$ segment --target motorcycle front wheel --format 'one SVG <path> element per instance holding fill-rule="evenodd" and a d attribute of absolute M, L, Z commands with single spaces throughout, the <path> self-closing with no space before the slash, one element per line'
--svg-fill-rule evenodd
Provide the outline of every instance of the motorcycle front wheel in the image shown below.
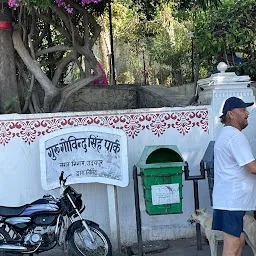
<path fill-rule="evenodd" d="M 88 226 L 95 240 L 92 244 L 91 239 L 86 229 L 82 226 L 82 225 L 73 230 L 69 241 L 68 242 L 69 248 L 73 256 L 112 256 L 112 247 L 109 239 L 103 230 L 102 230 L 96 225 L 92 223 Z"/>

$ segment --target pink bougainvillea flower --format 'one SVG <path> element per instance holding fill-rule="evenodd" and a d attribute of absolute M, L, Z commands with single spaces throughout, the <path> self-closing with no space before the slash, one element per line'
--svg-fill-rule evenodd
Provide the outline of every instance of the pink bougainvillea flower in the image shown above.
<path fill-rule="evenodd" d="M 20 5 L 15 1 L 17 0 L 8 0 L 8 5 L 13 8 L 17 7 Z M 19 0 L 18 2 L 20 2 Z"/>
<path fill-rule="evenodd" d="M 73 8 L 68 4 L 66 4 L 65 0 L 55 0 L 55 4 L 56 3 L 58 7 L 63 7 L 68 13 L 72 13 L 73 12 Z M 13 8 L 14 8 L 18 7 L 20 2 L 22 1 L 20 0 L 8 0 L 8 5 Z M 95 3 L 96 4 L 100 2 L 102 0 L 79 0 L 81 1 L 81 5 L 84 6 L 91 3 Z M 29 2 L 29 0 L 25 0 L 24 2 Z"/>

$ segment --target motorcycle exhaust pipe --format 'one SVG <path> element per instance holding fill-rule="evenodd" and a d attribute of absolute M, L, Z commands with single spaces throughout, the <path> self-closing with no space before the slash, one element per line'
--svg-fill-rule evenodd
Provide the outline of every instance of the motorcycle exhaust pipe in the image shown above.
<path fill-rule="evenodd" d="M 27 251 L 28 249 L 26 247 L 22 246 L 7 244 L 3 244 L 5 245 L 0 245 L 0 251 Z"/>

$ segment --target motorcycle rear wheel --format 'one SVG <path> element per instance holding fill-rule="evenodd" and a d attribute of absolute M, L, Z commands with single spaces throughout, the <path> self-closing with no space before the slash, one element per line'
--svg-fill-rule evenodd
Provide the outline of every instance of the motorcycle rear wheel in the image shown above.
<path fill-rule="evenodd" d="M 95 243 L 91 243 L 89 235 L 85 228 L 82 225 L 73 230 L 73 232 L 69 241 L 68 241 L 70 252 L 71 252 L 73 256 L 112 256 L 112 247 L 109 239 L 102 229 L 101 230 L 98 226 L 94 224 L 89 224 L 89 228 L 95 240 Z M 84 241 L 81 241 L 79 234 L 83 235 L 82 236 Z"/>
<path fill-rule="evenodd" d="M 0 228 L 0 245 L 2 244 L 9 243 L 7 242 L 11 240 L 11 239 L 10 235 L 2 228 Z M 12 256 L 16 255 L 14 256 L 22 255 L 21 253 L 5 252 L 0 252 L 0 256 L 11 256 L 14 255 Z"/>

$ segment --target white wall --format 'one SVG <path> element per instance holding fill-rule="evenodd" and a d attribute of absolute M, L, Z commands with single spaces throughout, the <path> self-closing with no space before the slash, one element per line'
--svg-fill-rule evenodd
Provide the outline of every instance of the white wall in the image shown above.
<path fill-rule="evenodd" d="M 191 174 L 199 174 L 199 165 L 209 142 L 213 140 L 212 121 L 212 115 L 210 106 L 199 106 L 197 107 L 129 110 L 94 112 L 64 113 L 25 115 L 0 115 L 0 156 L 1 176 L 0 183 L 0 205 L 15 206 L 28 203 L 45 194 L 52 192 L 43 190 L 40 182 L 39 143 L 39 137 L 57 130 L 77 126 L 96 125 L 122 129 L 126 132 L 128 139 L 128 153 L 130 184 L 127 188 L 118 188 L 118 202 L 122 244 L 130 244 L 137 240 L 132 171 L 133 166 L 137 164 L 146 145 L 176 145 L 184 158 L 189 164 Z M 143 240 L 173 239 L 192 236 L 195 228 L 186 222 L 194 208 L 193 187 L 193 181 L 183 181 L 183 214 L 175 214 L 150 216 L 146 214 L 142 190 L 140 194 L 141 200 L 140 204 L 142 216 Z M 96 221 L 108 235 L 110 231 L 108 211 L 108 203 L 106 185 L 100 184 L 78 184 L 73 187 L 82 193 L 84 201 L 87 207 L 83 214 L 86 218 Z M 200 207 L 205 207 L 211 212 L 207 180 L 199 181 Z M 58 194 L 58 188 L 53 193 Z M 141 190 L 141 180 L 139 184 Z"/>

